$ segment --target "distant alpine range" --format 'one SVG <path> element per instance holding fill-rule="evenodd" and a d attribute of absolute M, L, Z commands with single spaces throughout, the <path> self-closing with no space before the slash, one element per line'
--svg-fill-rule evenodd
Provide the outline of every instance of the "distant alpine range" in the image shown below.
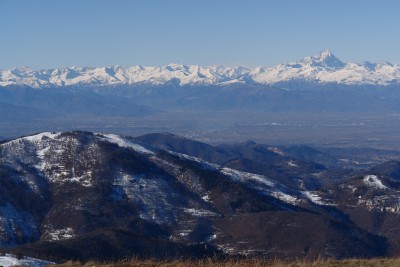
<path fill-rule="evenodd" d="M 75 67 L 40 70 L 22 68 L 0 71 L 0 137 L 11 138 L 43 131 L 62 130 L 73 130 L 108 131 L 112 128 L 112 132 L 133 135 L 164 131 L 176 132 L 178 126 L 180 133 L 208 132 L 210 127 L 215 130 L 238 129 L 236 125 L 267 125 L 278 122 L 281 126 L 293 121 L 297 125 L 304 125 L 297 118 L 309 119 L 313 116 L 322 113 L 337 118 L 337 122 L 331 122 L 329 127 L 343 124 L 343 114 L 372 113 L 385 121 L 400 112 L 400 66 L 384 62 L 378 63 L 344 63 L 327 50 L 319 54 L 296 62 L 269 67 L 259 67 L 255 68 L 214 66 L 207 67 L 172 64 L 161 67 L 122 67 L 118 66 L 97 68 L 87 67 Z M 391 135 L 398 130 L 392 120 L 389 124 L 381 125 L 376 129 L 385 129 L 385 136 Z M 254 138 L 253 130 L 248 130 L 248 137 L 242 137 L 241 141 Z M 349 124 L 366 125 L 364 119 L 357 119 Z M 315 118 L 323 124 L 327 119 Z M 338 129 L 338 133 L 348 132 L 344 129 Z M 368 138 L 381 138 L 374 135 Z M 227 135 L 223 134 L 225 141 Z"/>
<path fill-rule="evenodd" d="M 128 85 L 162 85 L 171 84 L 180 86 L 195 85 L 229 85 L 233 84 L 260 85 L 280 85 L 295 82 L 301 82 L 321 84 L 368 85 L 388 86 L 400 84 L 400 65 L 396 65 L 386 62 L 372 63 L 368 62 L 356 63 L 345 63 L 335 57 L 328 49 L 315 56 L 307 57 L 297 62 L 282 64 L 272 67 L 261 67 L 251 68 L 241 67 L 207 66 L 172 64 L 160 67 L 149 66 L 145 67 L 141 66 L 125 67 L 121 66 L 105 67 L 66 67 L 51 69 L 35 70 L 25 67 L 0 71 L 0 86 L 26 86 L 34 88 L 43 88 L 69 86 L 105 86 Z"/>

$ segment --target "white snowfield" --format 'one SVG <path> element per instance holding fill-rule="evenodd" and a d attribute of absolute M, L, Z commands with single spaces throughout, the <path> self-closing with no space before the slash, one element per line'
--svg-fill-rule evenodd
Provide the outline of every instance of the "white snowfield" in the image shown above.
<path fill-rule="evenodd" d="M 262 84 L 274 84 L 287 81 L 305 81 L 315 83 L 335 83 L 349 85 L 391 85 L 400 83 L 400 65 L 396 65 L 386 62 L 372 63 L 368 62 L 356 63 L 344 63 L 334 56 L 330 51 L 326 50 L 315 56 L 305 58 L 299 61 L 270 67 L 257 67 L 252 69 L 244 67 L 209 66 L 173 64 L 158 67 L 150 66 L 145 67 L 141 66 L 125 67 L 121 66 L 103 67 L 66 67 L 53 69 L 35 70 L 25 67 L 0 71 L 0 86 L 21 85 L 37 88 L 82 85 L 95 86 L 148 84 L 155 85 L 163 85 L 167 83 L 172 83 L 180 85 L 226 85 L 235 83 Z"/>
<path fill-rule="evenodd" d="M 6 267 L 17 266 L 18 266 L 40 267 L 50 265 L 56 263 L 28 257 L 23 257 L 19 259 L 14 255 L 10 254 L 5 254 L 4 256 L 0 256 L 0 266 Z"/>
<path fill-rule="evenodd" d="M 118 146 L 123 147 L 130 148 L 139 153 L 151 154 L 155 154 L 153 152 L 136 143 L 129 140 L 121 136 L 114 134 L 104 134 L 102 139 L 111 143 L 117 144 Z"/>
<path fill-rule="evenodd" d="M 363 181 L 366 185 L 373 188 L 382 189 L 388 189 L 376 175 L 366 175 L 365 177 L 364 175 Z"/>

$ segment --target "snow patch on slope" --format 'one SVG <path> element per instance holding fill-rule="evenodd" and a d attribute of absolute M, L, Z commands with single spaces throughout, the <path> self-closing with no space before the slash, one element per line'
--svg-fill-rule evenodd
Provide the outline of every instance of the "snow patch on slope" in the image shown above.
<path fill-rule="evenodd" d="M 201 164 L 204 168 L 209 169 L 215 169 L 219 168 L 219 165 L 208 162 L 196 157 L 181 153 L 176 152 L 169 150 L 168 149 L 168 153 L 169 153 L 176 156 L 180 157 L 182 159 L 196 162 Z"/>
<path fill-rule="evenodd" d="M 184 208 L 183 211 L 197 217 L 202 217 L 217 216 L 219 215 L 215 213 L 208 210 L 197 209 L 193 208 Z"/>
<path fill-rule="evenodd" d="M 49 132 L 43 132 L 38 134 L 25 137 L 21 138 L 34 143 L 40 142 L 44 137 L 46 137 L 51 139 L 55 139 L 60 136 L 61 133 Z"/>
<path fill-rule="evenodd" d="M 33 166 L 45 178 L 50 182 L 55 183 L 60 183 L 71 182 L 78 183 L 83 186 L 92 186 L 91 180 L 92 174 L 91 170 L 86 170 L 89 166 L 82 166 L 81 162 L 76 154 L 81 143 L 73 136 L 67 135 L 63 136 L 61 133 L 44 132 L 39 134 L 20 138 L 13 140 L 2 145 L 3 163 L 13 166 L 17 170 L 27 172 L 21 168 L 21 162 L 26 166 Z M 88 148 L 82 152 L 85 157 L 91 158 L 89 165 L 95 165 L 98 160 L 99 156 L 97 152 L 99 148 L 92 144 Z M 23 176 L 25 180 L 35 192 L 39 192 L 39 186 L 36 180 L 30 176 L 29 172 Z M 75 167 L 80 166 L 79 170 Z"/>
<path fill-rule="evenodd" d="M 306 191 L 302 191 L 303 195 L 312 202 L 319 205 L 327 205 L 331 206 L 335 204 L 329 204 L 331 203 L 324 202 L 321 196 L 314 192 Z"/>
<path fill-rule="evenodd" d="M 39 143 L 44 139 L 42 138 L 56 139 L 60 134 L 61 133 L 47 132 L 42 132 L 44 133 L 39 133 L 34 135 L 28 136 L 23 137 L 12 140 L 5 143 L 0 146 L 4 147 L 8 147 L 14 145 L 20 145 L 21 143 L 28 142 L 35 144 Z"/>
<path fill-rule="evenodd" d="M 221 172 L 226 175 L 237 181 L 244 182 L 251 180 L 258 182 L 265 185 L 265 186 L 272 187 L 276 184 L 264 176 L 256 174 L 240 171 L 224 167 L 224 168 L 221 169 Z"/>
<path fill-rule="evenodd" d="M 228 168 L 221 168 L 221 172 L 236 181 L 238 181 L 248 185 L 268 195 L 278 199 L 286 203 L 296 205 L 299 201 L 298 196 L 291 194 L 289 190 L 283 186 L 271 180 L 264 176 L 256 174 L 240 171 Z"/>
<path fill-rule="evenodd" d="M 364 175 L 363 181 L 366 185 L 373 188 L 382 189 L 388 189 L 376 175 L 366 175 L 365 177 Z"/>
<path fill-rule="evenodd" d="M 74 237 L 74 232 L 72 228 L 69 227 L 62 229 L 53 230 L 47 234 L 51 237 L 49 238 L 54 241 L 59 240 L 64 240 L 69 239 L 73 237 Z"/>
<path fill-rule="evenodd" d="M 46 261 L 34 258 L 28 257 L 25 256 L 21 258 L 17 258 L 17 256 L 12 254 L 5 254 L 4 256 L 0 256 L 0 266 L 6 267 L 19 266 L 40 267 L 47 266 L 52 264 L 56 264 L 54 262 Z"/>
<path fill-rule="evenodd" d="M 149 177 L 139 174 L 129 174 L 124 172 L 120 172 L 115 177 L 113 182 L 114 188 L 113 198 L 117 201 L 127 198 L 132 202 L 135 203 L 140 217 L 145 220 L 153 221 L 159 224 L 167 224 L 176 221 L 177 217 L 175 210 L 176 209 L 175 205 L 179 205 L 182 199 L 177 199 L 177 195 L 168 183 L 161 177 Z"/>
<path fill-rule="evenodd" d="M 293 162 L 295 161 L 288 161 L 288 166 L 293 167 L 300 167 L 295 163 Z"/>
<path fill-rule="evenodd" d="M 137 152 L 141 153 L 150 154 L 154 154 L 153 152 L 134 142 L 115 134 L 102 134 L 102 136 L 104 136 L 103 140 L 113 143 L 117 144 L 118 146 L 123 147 L 130 148 Z"/>
<path fill-rule="evenodd" d="M 294 205 L 298 204 L 299 199 L 295 196 L 290 195 L 281 191 L 273 191 L 269 194 L 272 196 L 286 203 L 292 204 Z"/>

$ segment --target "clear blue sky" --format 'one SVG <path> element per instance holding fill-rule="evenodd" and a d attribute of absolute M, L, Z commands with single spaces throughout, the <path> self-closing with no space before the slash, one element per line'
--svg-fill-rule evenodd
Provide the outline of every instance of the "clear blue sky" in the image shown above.
<path fill-rule="evenodd" d="M 253 66 L 264 65 L 269 66 L 299 59 L 329 48 L 338 57 L 344 61 L 378 61 L 383 60 L 400 64 L 400 0 L 394 0 L 135 0 L 25 0 L 0 0 L 0 69 L 7 69 L 16 66 L 29 66 L 36 69 L 65 66 L 144 65 L 163 65 L 171 63 L 210 65 L 219 64 Z"/>

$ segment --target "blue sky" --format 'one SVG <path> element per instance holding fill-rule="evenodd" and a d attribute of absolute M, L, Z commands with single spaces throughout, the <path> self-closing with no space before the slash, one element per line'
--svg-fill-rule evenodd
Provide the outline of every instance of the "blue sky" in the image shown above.
<path fill-rule="evenodd" d="M 382 60 L 400 64 L 400 20 L 398 16 L 400 9 L 400 1 L 396 0 L 231 0 L 79 0 L 25 0 L 0 0 L 0 69 L 7 69 L 16 66 L 29 66 L 36 69 L 66 66 L 143 65 L 164 65 L 170 63 L 212 65 L 216 64 L 254 66 L 264 65 L 269 66 L 299 59 L 329 49 L 338 57 L 344 61 L 360 61 L 367 60 L 375 62 Z"/>

